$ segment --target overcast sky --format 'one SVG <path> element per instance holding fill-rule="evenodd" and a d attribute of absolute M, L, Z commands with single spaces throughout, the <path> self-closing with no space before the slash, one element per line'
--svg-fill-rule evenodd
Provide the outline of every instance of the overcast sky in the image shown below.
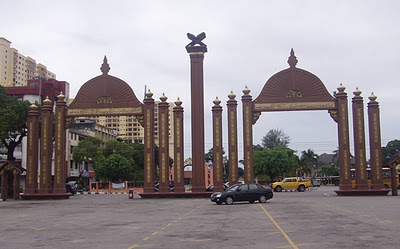
<path fill-rule="evenodd" d="M 238 96 L 239 152 L 243 152 L 241 101 L 242 91 L 247 84 L 254 99 L 258 96 L 266 81 L 274 74 L 288 67 L 287 60 L 291 47 L 295 51 L 298 61 L 297 67 L 307 70 L 319 77 L 331 93 L 343 82 L 349 97 L 349 108 L 356 86 L 360 89 L 364 98 L 365 108 L 372 91 L 377 95 L 381 110 L 382 146 L 395 139 L 400 139 L 398 130 L 399 104 L 400 26 L 400 1 L 350 1 L 346 0 L 324 1 L 206 1 L 116 1 L 83 1 L 79 0 L 59 1 L 6 1 L 2 3 L 2 16 L 0 26 L 0 36 L 12 41 L 11 45 L 24 55 L 32 57 L 57 75 L 57 79 L 68 81 L 71 87 L 70 95 L 74 97 L 79 89 L 85 82 L 101 73 L 99 69 L 105 54 L 112 70 L 108 73 L 127 82 L 133 89 L 139 99 L 143 99 L 145 84 L 153 93 L 156 100 L 164 93 L 173 102 L 178 96 L 183 101 L 186 122 L 185 157 L 191 156 L 190 119 L 190 60 L 184 46 L 190 42 L 185 33 L 198 34 L 205 31 L 207 38 L 203 41 L 208 47 L 204 62 L 205 121 L 206 137 L 205 151 L 212 147 L 211 114 L 212 101 L 218 96 L 222 101 L 225 118 L 227 96 L 231 90 Z M 261 144 L 261 138 L 272 128 L 282 129 L 291 139 L 290 147 L 300 152 L 311 148 L 318 154 L 331 152 L 337 148 L 337 126 L 326 111 L 263 113 L 254 127 L 254 144 Z M 351 110 L 348 118 L 352 125 Z M 227 133 L 223 139 L 227 142 Z"/>

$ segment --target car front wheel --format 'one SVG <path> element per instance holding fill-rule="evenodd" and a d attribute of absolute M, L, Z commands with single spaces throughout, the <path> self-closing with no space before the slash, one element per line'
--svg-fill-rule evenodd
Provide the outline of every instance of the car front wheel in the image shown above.
<path fill-rule="evenodd" d="M 265 203 L 267 199 L 266 198 L 264 195 L 261 195 L 259 198 L 259 202 L 261 203 Z"/>
<path fill-rule="evenodd" d="M 305 190 L 305 186 L 304 185 L 300 185 L 298 189 L 299 192 L 304 192 Z"/>
<path fill-rule="evenodd" d="M 282 191 L 282 187 L 281 186 L 277 186 L 277 188 L 276 186 L 274 190 L 277 192 L 281 192 Z"/>
<path fill-rule="evenodd" d="M 227 197 L 225 202 L 228 206 L 229 205 L 233 204 L 233 198 L 231 197 Z"/>

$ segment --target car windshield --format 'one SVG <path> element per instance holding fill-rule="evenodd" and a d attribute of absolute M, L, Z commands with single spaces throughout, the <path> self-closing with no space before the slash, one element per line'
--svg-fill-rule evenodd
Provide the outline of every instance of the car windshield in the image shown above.
<path fill-rule="evenodd" d="M 234 185 L 230 187 L 227 189 L 228 192 L 235 191 L 241 186 L 239 185 Z"/>

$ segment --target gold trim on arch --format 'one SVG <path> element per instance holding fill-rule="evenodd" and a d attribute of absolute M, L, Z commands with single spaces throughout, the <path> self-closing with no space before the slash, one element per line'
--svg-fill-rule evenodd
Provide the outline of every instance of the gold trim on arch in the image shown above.
<path fill-rule="evenodd" d="M 75 116 L 78 115 L 82 116 L 89 115 L 94 115 L 96 116 L 113 114 L 114 115 L 129 115 L 142 114 L 142 107 L 131 107 L 127 108 L 97 108 L 77 109 L 67 109 L 67 115 Z"/>
<path fill-rule="evenodd" d="M 307 102 L 285 103 L 255 103 L 254 106 L 254 111 L 274 111 L 305 110 L 321 110 L 332 109 L 336 108 L 335 103 L 334 101 L 330 101 L 328 102 Z"/>

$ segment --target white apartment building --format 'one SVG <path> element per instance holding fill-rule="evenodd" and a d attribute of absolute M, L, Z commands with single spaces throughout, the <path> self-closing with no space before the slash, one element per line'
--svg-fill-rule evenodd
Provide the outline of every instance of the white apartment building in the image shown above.
<path fill-rule="evenodd" d="M 19 53 L 17 49 L 11 47 L 11 42 L 3 37 L 0 37 L 0 85 L 5 86 L 26 86 L 28 80 L 33 79 L 37 77 L 44 79 L 48 79 L 52 78 L 56 79 L 56 75 L 52 72 L 48 70 L 45 65 L 36 62 L 33 58 L 22 55 L 24 54 Z"/>

